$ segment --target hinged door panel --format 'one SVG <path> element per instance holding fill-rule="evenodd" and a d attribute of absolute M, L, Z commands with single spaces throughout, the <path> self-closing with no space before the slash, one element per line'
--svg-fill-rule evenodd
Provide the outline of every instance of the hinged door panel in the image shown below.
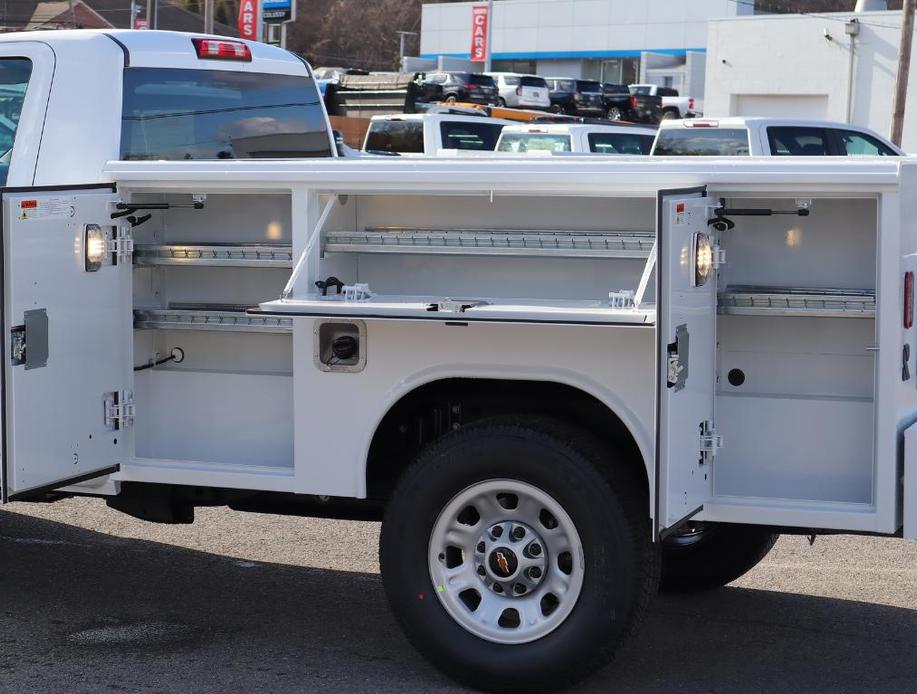
<path fill-rule="evenodd" d="M 716 268 L 718 254 L 709 236 L 707 223 L 712 209 L 702 188 L 689 191 L 662 191 L 659 196 L 657 236 L 658 259 L 657 282 L 657 436 L 656 457 L 657 501 L 656 525 L 659 532 L 675 527 L 700 511 L 713 494 L 713 464 L 722 440 L 715 430 L 714 404 L 716 337 Z"/>
<path fill-rule="evenodd" d="M 2 194 L 3 228 L 3 271 L 4 451 L 2 484 L 4 500 L 42 489 L 51 489 L 111 471 L 132 453 L 132 360 L 131 263 L 118 251 L 121 221 L 111 219 L 111 203 L 117 199 L 111 188 L 76 188 L 67 190 L 22 189 Z"/>

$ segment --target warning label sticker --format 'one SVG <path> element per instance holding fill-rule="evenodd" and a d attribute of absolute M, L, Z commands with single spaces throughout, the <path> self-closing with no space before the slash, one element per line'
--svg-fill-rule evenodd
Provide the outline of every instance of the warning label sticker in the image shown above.
<path fill-rule="evenodd" d="M 75 197 L 54 197 L 38 199 L 24 199 L 19 201 L 19 210 L 18 219 L 23 220 L 30 220 L 60 218 L 69 218 L 75 215 Z"/>

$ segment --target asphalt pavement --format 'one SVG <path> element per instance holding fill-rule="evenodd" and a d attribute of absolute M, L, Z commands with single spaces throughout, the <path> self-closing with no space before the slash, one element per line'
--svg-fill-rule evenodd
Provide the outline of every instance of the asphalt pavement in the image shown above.
<path fill-rule="evenodd" d="M 199 509 L 195 525 L 161 526 L 138 521 L 108 509 L 100 500 L 74 499 L 48 505 L 11 504 L 0 511 L 0 693 L 154 692 L 158 694 L 312 692 L 446 692 L 462 690 L 425 663 L 402 636 L 385 602 L 377 565 L 378 524 L 242 514 L 223 509 Z M 785 692 L 795 694 L 862 692 L 904 694 L 917 692 L 917 542 L 859 537 L 820 537 L 812 547 L 801 537 L 784 537 L 760 566 L 733 585 L 701 595 L 658 597 L 639 636 L 608 667 L 576 689 L 584 692 L 683 693 Z"/>

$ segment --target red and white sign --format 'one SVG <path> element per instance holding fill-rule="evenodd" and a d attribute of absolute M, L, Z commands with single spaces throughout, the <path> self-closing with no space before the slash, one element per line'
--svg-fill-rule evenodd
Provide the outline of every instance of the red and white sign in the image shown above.
<path fill-rule="evenodd" d="M 470 56 L 470 60 L 474 62 L 485 62 L 487 58 L 487 39 L 489 28 L 488 5 L 472 5 L 472 36 Z"/>
<path fill-rule="evenodd" d="M 260 15 L 261 11 L 260 4 L 260 0 L 241 0 L 239 9 L 238 20 L 238 29 L 241 38 L 251 40 L 259 40 L 258 32 Z"/>
<path fill-rule="evenodd" d="M 134 21 L 134 30 L 149 30 L 149 25 L 148 20 L 145 18 L 136 17 Z"/>

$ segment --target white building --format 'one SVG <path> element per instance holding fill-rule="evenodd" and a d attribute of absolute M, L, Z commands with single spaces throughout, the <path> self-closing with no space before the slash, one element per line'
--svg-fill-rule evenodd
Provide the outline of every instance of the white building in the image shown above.
<path fill-rule="evenodd" d="M 753 13 L 753 2 L 737 2 L 733 0 L 496 0 L 491 25 L 493 36 L 493 69 L 535 73 L 547 76 L 583 77 L 615 83 L 651 82 L 674 87 L 684 93 L 702 97 L 704 89 L 704 67 L 709 23 L 712 19 Z M 475 2 L 424 4 L 422 12 L 421 58 L 467 59 L 470 55 L 471 37 L 471 9 Z"/>
<path fill-rule="evenodd" d="M 771 15 L 712 21 L 707 46 L 705 116 L 749 115 L 811 118 L 853 122 L 888 135 L 890 125 L 901 17 L 900 11 L 807 15 Z M 917 69 L 916 65 L 910 71 L 909 94 L 902 147 L 911 152 L 917 151 Z"/>

